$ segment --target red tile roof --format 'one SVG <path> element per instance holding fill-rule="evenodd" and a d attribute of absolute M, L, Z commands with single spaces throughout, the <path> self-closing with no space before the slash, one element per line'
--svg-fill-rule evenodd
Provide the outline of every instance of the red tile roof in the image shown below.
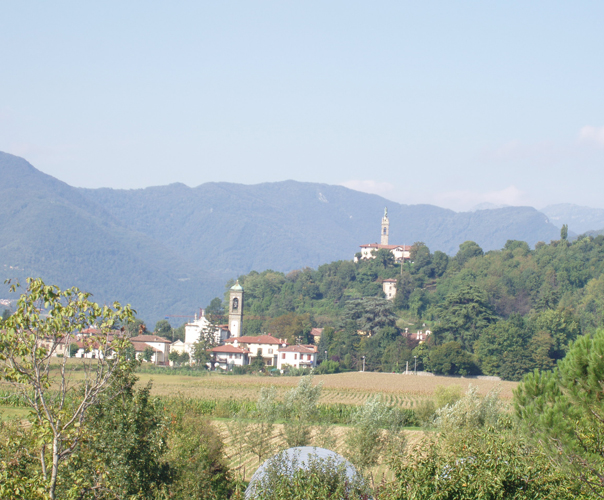
<path fill-rule="evenodd" d="M 301 345 L 292 345 L 294 346 L 282 347 L 277 350 L 280 352 L 290 352 L 305 353 L 311 354 L 316 352 L 316 350 L 312 348 Z"/>
<path fill-rule="evenodd" d="M 400 248 L 405 251 L 409 251 L 411 248 L 411 246 L 405 245 L 385 245 L 374 243 L 372 244 L 368 244 L 359 246 L 362 248 L 369 248 L 384 249 L 388 249 L 390 250 Z"/>
<path fill-rule="evenodd" d="M 310 335 L 315 336 L 321 336 L 322 332 L 323 332 L 324 328 L 312 328 Z"/>
<path fill-rule="evenodd" d="M 93 334 L 97 335 L 103 333 L 102 330 L 101 330 L 97 328 L 88 328 L 81 330 L 80 334 Z"/>
<path fill-rule="evenodd" d="M 391 282 L 396 283 L 397 281 L 397 279 L 384 279 L 383 282 Z"/>
<path fill-rule="evenodd" d="M 222 346 L 218 346 L 211 349 L 212 352 L 234 353 L 250 354 L 248 353 L 251 352 L 247 350 L 242 348 L 231 346 L 233 345 L 226 345 Z"/>
<path fill-rule="evenodd" d="M 172 342 L 171 341 L 159 336 L 155 335 L 138 335 L 138 336 L 130 338 L 131 342 L 149 342 L 162 343 L 166 343 L 170 344 Z"/>
<path fill-rule="evenodd" d="M 224 342 L 229 343 L 233 343 L 236 339 L 239 343 L 248 344 L 276 344 L 280 345 L 288 342 L 283 339 L 278 339 L 271 335 L 261 335 L 256 337 L 252 336 L 231 337 Z"/>
<path fill-rule="evenodd" d="M 144 342 L 132 342 L 136 352 L 144 352 L 146 349 L 150 347 L 155 352 L 163 352 L 163 351 L 148 344 Z"/>

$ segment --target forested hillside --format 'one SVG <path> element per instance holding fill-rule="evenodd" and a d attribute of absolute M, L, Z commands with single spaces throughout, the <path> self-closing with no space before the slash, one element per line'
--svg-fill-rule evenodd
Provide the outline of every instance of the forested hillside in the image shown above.
<path fill-rule="evenodd" d="M 195 265 L 202 265 L 230 277 L 253 270 L 276 269 L 284 272 L 307 266 L 315 267 L 337 259 L 350 259 L 362 244 L 375 242 L 379 239 L 380 223 L 384 208 L 388 207 L 390 219 L 390 241 L 394 244 L 408 244 L 420 240 L 445 253 L 454 254 L 459 244 L 467 240 L 475 241 L 487 250 L 500 248 L 509 239 L 520 239 L 532 245 L 541 240 L 548 241 L 557 237 L 559 230 L 549 222 L 546 216 L 531 207 L 515 207 L 459 213 L 432 205 L 408 205 L 396 203 L 378 196 L 324 184 L 285 181 L 252 185 L 225 183 L 206 183 L 194 188 L 179 184 L 134 190 L 97 189 L 79 191 L 88 199 L 100 206 L 127 227 L 153 238 Z"/>
<path fill-rule="evenodd" d="M 533 251 L 525 242 L 509 240 L 501 250 L 484 252 L 476 243 L 469 241 L 462 244 L 453 258 L 440 251 L 431 252 L 421 241 L 413 245 L 411 260 L 402 266 L 394 263 L 388 251 L 380 250 L 375 260 L 358 262 L 339 261 L 324 265 L 315 270 L 305 269 L 287 274 L 272 271 L 254 272 L 238 278 L 245 290 L 245 333 L 251 334 L 263 331 L 307 341 L 311 326 L 326 327 L 319 350 L 321 355 L 327 350 L 329 358 L 344 368 L 358 369 L 364 355 L 368 370 L 400 371 L 417 356 L 418 368 L 446 374 L 486 374 L 516 381 L 534 368 L 551 369 L 565 354 L 568 343 L 579 335 L 593 332 L 604 324 L 604 236 L 588 237 L 572 242 L 562 239 L 547 244 L 539 242 Z M 394 301 L 384 300 L 381 283 L 384 278 L 396 278 L 398 291 Z M 405 328 L 411 333 L 429 328 L 434 332 L 426 343 L 420 344 L 405 337 Z"/>
<path fill-rule="evenodd" d="M 167 247 L 143 234 L 132 230 L 113 217 L 99 205 L 87 199 L 76 189 L 39 171 L 23 159 L 0 152 L 0 230 L 0 259 L 1 281 L 17 278 L 23 283 L 27 276 L 42 277 L 46 282 L 65 287 L 74 285 L 92 293 L 99 302 L 118 300 L 123 303 L 130 303 L 143 318 L 159 318 L 174 311 L 193 311 L 201 300 L 207 299 L 225 281 L 197 266 L 193 266 Z M 4 287 L 2 298 L 15 298 Z"/>

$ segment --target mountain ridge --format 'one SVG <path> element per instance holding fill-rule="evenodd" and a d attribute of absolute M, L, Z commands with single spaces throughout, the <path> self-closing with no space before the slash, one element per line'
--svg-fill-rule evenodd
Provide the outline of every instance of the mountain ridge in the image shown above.
<path fill-rule="evenodd" d="M 408 244 L 423 240 L 431 249 L 454 254 L 462 241 L 474 240 L 486 250 L 501 248 L 508 239 L 522 239 L 532 244 L 558 238 L 559 230 L 549 223 L 545 215 L 530 207 L 510 207 L 461 213 L 431 205 L 405 205 L 389 201 L 377 195 L 358 192 L 341 186 L 293 181 L 247 185 L 225 182 L 206 183 L 192 188 L 180 183 L 130 190 L 76 188 L 39 171 L 25 160 L 7 153 L 0 153 L 0 174 L 6 181 L 1 185 L 0 218 L 1 223 L 0 256 L 6 278 L 18 267 L 22 276 L 33 274 L 64 287 L 74 285 L 94 293 L 97 300 L 118 300 L 132 303 L 145 319 L 156 320 L 170 314 L 182 314 L 207 304 L 213 296 L 221 296 L 227 280 L 254 270 L 273 269 L 286 272 L 342 259 L 350 261 L 361 245 L 377 241 L 384 206 L 389 206 L 391 243 Z"/>

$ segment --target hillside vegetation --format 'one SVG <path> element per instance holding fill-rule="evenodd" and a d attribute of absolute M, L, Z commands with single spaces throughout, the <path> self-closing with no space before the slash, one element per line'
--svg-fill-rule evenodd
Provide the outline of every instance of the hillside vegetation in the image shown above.
<path fill-rule="evenodd" d="M 75 188 L 37 170 L 24 159 L 0 152 L 0 264 L 4 278 L 39 276 L 49 282 L 64 286 L 76 285 L 94 294 L 97 301 L 117 300 L 131 304 L 149 325 L 169 315 L 191 315 L 212 297 L 219 294 L 226 279 L 255 270 L 273 269 L 284 272 L 341 259 L 350 259 L 362 244 L 376 241 L 383 207 L 388 205 L 391 221 L 391 241 L 403 245 L 420 239 L 432 248 L 453 255 L 462 241 L 473 240 L 486 250 L 501 248 L 508 239 L 519 239 L 534 245 L 538 240 L 549 241 L 559 233 L 545 215 L 530 207 L 515 207 L 460 213 L 429 205 L 404 205 L 339 186 L 289 181 L 248 186 L 229 183 L 209 183 L 193 188 L 178 184 L 133 190 L 91 189 Z"/>
<path fill-rule="evenodd" d="M 565 355 L 568 343 L 580 335 L 594 332 L 604 322 L 604 236 L 582 238 L 573 242 L 562 239 L 547 244 L 539 242 L 533 251 L 525 242 L 509 240 L 501 250 L 484 252 L 476 243 L 469 241 L 462 244 L 454 258 L 439 251 L 433 253 L 420 241 L 413 245 L 411 262 L 396 265 L 387 251 L 380 250 L 373 261 L 339 261 L 321 266 L 315 270 L 309 268 L 285 274 L 269 270 L 240 276 L 239 281 L 245 289 L 245 334 L 253 334 L 265 331 L 294 340 L 309 341 L 311 327 L 325 327 L 318 353 L 339 364 L 340 368 L 359 369 L 365 356 L 366 370 L 403 371 L 407 360 L 412 370 L 417 356 L 418 368 L 453 375 L 486 374 L 516 381 L 535 368 L 550 370 Z M 398 293 L 393 301 L 384 300 L 381 280 L 396 277 Z M 403 333 L 429 329 L 433 334 L 423 343 L 409 339 Z"/>

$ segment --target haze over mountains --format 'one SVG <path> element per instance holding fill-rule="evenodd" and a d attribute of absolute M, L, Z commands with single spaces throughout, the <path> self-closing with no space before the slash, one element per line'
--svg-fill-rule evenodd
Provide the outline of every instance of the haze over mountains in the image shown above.
<path fill-rule="evenodd" d="M 1 197 L 0 208 L 0 259 L 5 277 L 41 276 L 48 282 L 64 287 L 76 285 L 94 294 L 97 301 L 117 300 L 131 303 L 150 324 L 167 315 L 191 314 L 217 296 L 222 296 L 226 280 L 253 270 L 273 269 L 283 271 L 316 266 L 339 259 L 351 259 L 361 244 L 377 242 L 384 206 L 389 210 L 391 243 L 404 245 L 423 240 L 431 249 L 454 254 L 461 242 L 475 240 L 485 251 L 502 247 L 508 239 L 524 240 L 531 244 L 559 238 L 559 229 L 542 213 L 531 207 L 511 207 L 460 213 L 430 205 L 401 205 L 378 196 L 355 191 L 340 186 L 290 181 L 252 185 L 209 183 L 193 188 L 178 184 L 134 190 L 94 189 L 75 188 L 37 170 L 24 159 L 0 152 Z"/>
<path fill-rule="evenodd" d="M 579 235 L 584 233 L 601 231 L 604 227 L 604 209 L 600 209 L 565 203 L 546 206 L 546 207 L 540 210 L 547 215 L 551 223 L 560 228 L 564 224 L 568 224 L 570 230 Z"/>

